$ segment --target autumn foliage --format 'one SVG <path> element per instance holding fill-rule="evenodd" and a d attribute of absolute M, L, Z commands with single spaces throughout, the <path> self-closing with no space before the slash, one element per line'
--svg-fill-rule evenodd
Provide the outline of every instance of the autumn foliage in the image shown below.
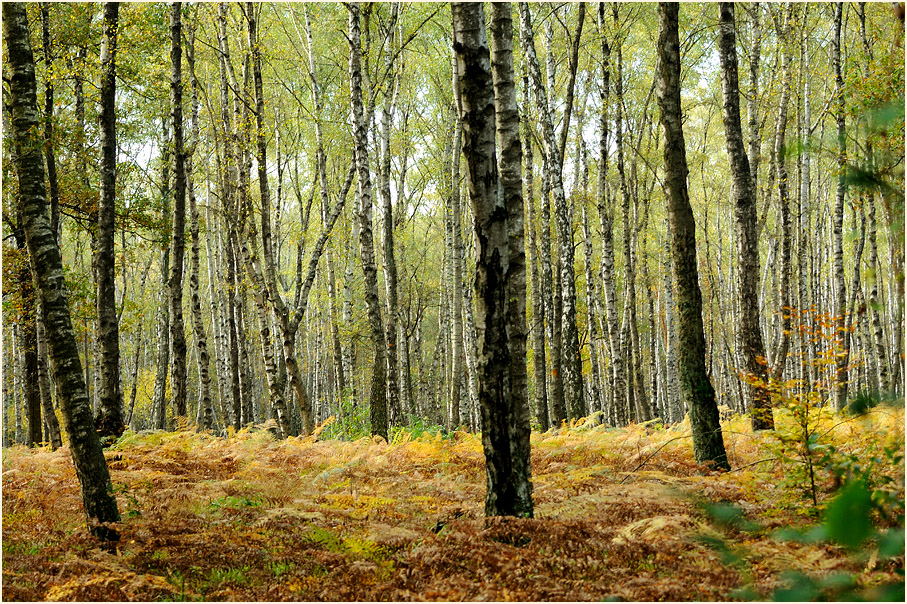
<path fill-rule="evenodd" d="M 106 453 L 123 518 L 120 542 L 110 549 L 87 534 L 70 453 L 64 449 L 14 447 L 3 451 L 3 600 L 598 600 L 725 600 L 739 598 L 743 587 L 762 598 L 784 583 L 783 573 L 796 569 L 816 578 L 843 570 L 864 590 L 892 580 L 903 566 L 903 555 L 885 561 L 871 542 L 860 556 L 829 542 L 803 543 L 778 539 L 776 529 L 811 525 L 820 513 L 791 477 L 795 458 L 775 433 L 752 433 L 745 417 L 724 421 L 725 442 L 733 471 L 719 474 L 694 463 L 688 422 L 666 429 L 654 424 L 615 429 L 587 424 L 531 436 L 536 519 L 483 519 L 484 469 L 480 437 L 469 433 L 398 432 L 390 445 L 379 438 L 350 442 L 304 438 L 274 439 L 267 430 L 243 430 L 228 439 L 192 432 L 126 434 Z M 880 406 L 855 419 L 815 412 L 820 441 L 855 459 L 876 460 L 868 470 L 901 518 L 873 517 L 878 526 L 903 524 L 904 479 L 904 410 Z M 707 512 L 713 503 L 734 505 L 757 530 L 724 525 Z M 828 504 L 840 484 L 840 473 L 818 464 L 819 509 Z M 779 433 L 796 425 L 790 413 L 778 412 Z M 739 553 L 732 563 L 713 543 L 721 541 Z M 886 448 L 901 455 L 881 455 Z"/>

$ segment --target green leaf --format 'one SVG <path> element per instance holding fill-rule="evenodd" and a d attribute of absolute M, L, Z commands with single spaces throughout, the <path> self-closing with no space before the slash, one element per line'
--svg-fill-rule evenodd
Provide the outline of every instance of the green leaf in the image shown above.
<path fill-rule="evenodd" d="M 849 548 L 857 548 L 868 538 L 872 535 L 873 529 L 870 517 L 872 503 L 870 494 L 862 482 L 849 482 L 827 508 L 824 525 L 830 539 Z"/>
<path fill-rule="evenodd" d="M 821 592 L 813 579 L 802 573 L 795 572 L 793 573 L 786 573 L 785 578 L 787 585 L 775 590 L 772 595 L 772 600 L 780 602 L 795 602 L 816 601 Z"/>
<path fill-rule="evenodd" d="M 738 506 L 725 503 L 707 503 L 703 505 L 704 510 L 715 523 L 723 528 L 733 528 L 744 531 L 752 531 L 756 530 L 760 527 L 755 523 L 746 518 L 744 510 Z"/>
<path fill-rule="evenodd" d="M 879 541 L 879 556 L 884 559 L 889 558 L 896 557 L 904 554 L 905 548 L 905 531 L 902 527 L 901 529 L 892 529 L 881 534 Z"/>

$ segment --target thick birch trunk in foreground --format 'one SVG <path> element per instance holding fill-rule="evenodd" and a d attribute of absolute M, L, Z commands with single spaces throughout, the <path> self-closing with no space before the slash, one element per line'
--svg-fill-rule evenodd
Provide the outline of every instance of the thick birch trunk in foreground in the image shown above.
<path fill-rule="evenodd" d="M 60 384 L 60 403 L 90 530 L 97 538 L 118 539 L 117 531 L 101 523 L 119 522 L 120 518 L 106 462 L 93 423 L 88 395 L 82 375 L 77 346 L 71 320 L 60 249 L 47 217 L 47 207 L 40 139 L 33 136 L 39 124 L 34 66 L 25 5 L 20 3 L 4 3 L 3 8 L 3 27 L 7 53 L 11 124 L 17 158 L 16 164 L 23 224 L 39 297 L 44 310 L 51 365 L 55 380 Z"/>
<path fill-rule="evenodd" d="M 470 196 L 475 219 L 476 249 L 476 323 L 478 334 L 477 381 L 482 423 L 483 446 L 486 459 L 486 516 L 500 515 L 533 516 L 529 456 L 529 417 L 526 396 L 525 345 L 525 273 L 522 234 L 522 197 L 520 171 L 519 121 L 513 84 L 510 4 L 493 4 L 494 63 L 490 57 L 486 38 L 483 7 L 478 4 L 454 3 L 452 7 L 455 51 L 458 63 L 458 82 L 462 103 L 461 112 Z M 495 149 L 495 130 L 502 148 L 503 179 L 499 178 Z"/>
<path fill-rule="evenodd" d="M 679 26 L 678 27 L 678 4 L 658 3 L 659 30 L 658 49 L 657 96 L 664 136 L 665 188 L 669 217 L 671 248 L 678 314 L 678 356 L 681 386 L 684 397 L 689 405 L 695 457 L 698 462 L 711 462 L 720 468 L 729 468 L 721 431 L 714 390 L 706 371 L 704 331 L 702 317 L 702 296 L 698 281 L 694 216 L 690 205 L 687 187 L 688 168 L 681 118 Z"/>

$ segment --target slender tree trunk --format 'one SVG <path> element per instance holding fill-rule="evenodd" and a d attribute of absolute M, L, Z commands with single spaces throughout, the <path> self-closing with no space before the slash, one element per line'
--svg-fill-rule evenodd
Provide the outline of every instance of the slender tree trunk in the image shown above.
<path fill-rule="evenodd" d="M 101 106 L 100 110 L 101 180 L 97 235 L 94 265 L 96 270 L 98 333 L 100 387 L 98 392 L 99 406 L 95 421 L 96 427 L 101 437 L 119 437 L 126 428 L 124 420 L 120 370 L 119 328 L 116 304 L 115 263 L 115 219 L 117 150 L 115 101 L 117 36 L 118 30 L 119 3 L 109 2 L 104 4 L 104 34 L 101 51 Z"/>
<path fill-rule="evenodd" d="M 622 45 L 615 40 L 617 69 L 615 83 L 615 100 L 616 104 L 615 133 L 617 156 L 617 164 L 622 202 L 623 250 L 624 254 L 626 304 L 625 309 L 625 319 L 628 331 L 626 360 L 628 372 L 628 407 L 635 416 L 636 421 L 641 422 L 649 419 L 645 403 L 636 396 L 634 385 L 639 378 L 636 371 L 639 353 L 639 349 L 636 310 L 636 288 L 634 242 L 633 234 L 636 226 L 631 222 L 630 203 L 630 194 L 625 173 L 623 121 L 623 76 Z M 618 9 L 616 4 L 612 4 L 613 15 L 616 27 L 618 20 Z"/>
<path fill-rule="evenodd" d="M 778 187 L 778 198 L 781 227 L 781 256 L 778 292 L 780 319 L 779 343 L 774 349 L 774 366 L 771 371 L 771 377 L 777 381 L 781 380 L 786 363 L 790 344 L 792 301 L 790 293 L 792 266 L 792 246 L 791 219 L 785 139 L 790 93 L 792 54 L 788 49 L 789 25 L 792 10 L 789 4 L 786 9 L 779 37 L 782 48 L 782 61 L 781 92 L 774 138 L 773 159 Z"/>
<path fill-rule="evenodd" d="M 568 79 L 565 96 L 565 103 L 564 116 L 559 139 L 559 148 L 561 160 L 561 169 L 563 169 L 567 138 L 574 104 L 574 92 L 582 33 L 585 20 L 586 3 L 577 3 L 577 20 L 571 46 L 571 53 L 568 68 Z M 550 93 L 554 94 L 553 87 Z M 580 122 L 582 122 L 582 116 L 580 116 Z"/>
<path fill-rule="evenodd" d="M 528 220 L 525 225 L 529 235 L 528 243 L 533 325 L 530 330 L 532 339 L 534 374 L 534 394 L 536 417 L 542 433 L 550 428 L 546 382 L 547 373 L 545 351 L 545 310 L 538 267 L 539 262 L 536 240 L 535 213 L 534 164 L 531 133 L 528 119 L 529 109 L 529 96 L 528 75 L 523 75 L 524 104 L 523 113 L 524 143 L 524 179 L 526 192 L 525 197 Z"/>
<path fill-rule="evenodd" d="M 846 332 L 846 289 L 843 254 L 843 238 L 844 204 L 846 189 L 846 154 L 845 107 L 841 45 L 841 32 L 843 3 L 835 3 L 834 24 L 834 32 L 832 42 L 832 53 L 835 76 L 835 116 L 837 128 L 837 160 L 838 172 L 832 231 L 833 259 L 833 276 L 835 292 L 835 303 L 834 316 L 837 327 L 836 336 L 836 379 L 834 401 L 835 410 L 841 411 L 846 403 L 848 387 L 848 371 L 849 353 Z"/>
<path fill-rule="evenodd" d="M 877 228 L 876 219 L 875 196 L 870 193 L 867 200 L 869 230 L 868 234 L 869 244 L 869 262 L 871 279 L 869 293 L 869 303 L 874 347 L 876 361 L 878 386 L 881 391 L 886 392 L 892 388 L 889 382 L 889 372 L 884 333 L 882 326 L 883 307 L 879 299 L 878 276 L 880 274 L 877 242 L 876 235 Z"/>
<path fill-rule="evenodd" d="M 69 310 L 60 249 L 48 219 L 43 165 L 40 142 L 33 135 L 39 124 L 33 54 L 29 38 L 28 23 L 25 4 L 6 2 L 3 6 L 3 26 L 10 82 L 10 115 L 15 148 L 21 215 L 38 294 L 45 316 L 51 365 L 55 379 L 60 385 L 61 398 L 60 402 L 77 476 L 80 483 L 84 506 L 92 534 L 102 539 L 118 539 L 117 531 L 104 524 L 120 520 L 107 466 L 93 423 L 87 392 L 82 376 L 77 347 Z"/>
<path fill-rule="evenodd" d="M 170 348 L 170 315 L 168 291 L 166 277 L 169 273 L 170 259 L 170 242 L 167 236 L 160 256 L 160 272 L 163 281 L 159 297 L 159 308 L 158 312 L 156 372 L 152 402 L 152 423 L 155 429 L 164 429 L 166 420 L 166 395 Z M 162 220 L 169 224 L 171 211 L 170 194 L 170 153 L 171 139 L 169 129 L 169 117 L 164 117 L 162 123 L 162 173 L 161 192 L 163 200 L 162 207 Z"/>
<path fill-rule="evenodd" d="M 529 439 L 529 412 L 526 394 L 525 339 L 525 273 L 522 231 L 522 194 L 519 119 L 513 85 L 511 8 L 509 4 L 494 4 L 492 21 L 493 53 L 490 57 L 485 34 L 484 10 L 479 4 L 453 3 L 454 51 L 457 55 L 465 156 L 476 231 L 476 280 L 478 345 L 479 349 L 477 372 L 486 468 L 485 516 L 510 515 L 531 517 L 533 513 Z M 501 148 L 500 161 L 496 161 L 495 132 Z"/>
<path fill-rule="evenodd" d="M 749 135 L 748 161 L 755 200 L 754 202 L 758 202 L 758 170 L 760 158 L 760 146 L 761 136 L 758 112 L 759 86 L 759 72 L 762 30 L 760 17 L 762 9 L 760 2 L 754 2 L 751 7 L 752 31 L 752 46 L 750 50 L 749 75 L 750 90 L 747 101 L 747 115 Z"/>
<path fill-rule="evenodd" d="M 368 312 L 372 341 L 375 350 L 372 380 L 369 397 L 371 433 L 388 439 L 388 429 L 386 387 L 386 348 L 382 314 L 378 291 L 377 272 L 375 265 L 371 218 L 372 204 L 372 189 L 368 158 L 367 133 L 367 121 L 364 115 L 362 99 L 362 59 L 359 3 L 350 3 L 349 8 L 350 53 L 349 66 L 351 81 L 351 108 L 353 116 L 355 136 L 355 152 L 358 176 L 359 216 L 360 229 L 359 236 L 361 261 L 365 283 L 365 299 Z"/>
<path fill-rule="evenodd" d="M 570 209 L 567 204 L 562 178 L 560 151 L 556 141 L 551 113 L 535 50 L 534 36 L 528 5 L 522 1 L 519 5 L 520 17 L 520 38 L 530 74 L 543 129 L 546 154 L 550 171 L 550 183 L 553 195 L 560 248 L 563 333 L 564 365 L 564 402 L 572 418 L 584 417 L 586 408 L 583 393 L 582 359 L 580 355 L 579 338 L 576 321 L 576 295 L 573 242 Z"/>
<path fill-rule="evenodd" d="M 802 101 L 800 138 L 800 197 L 798 209 L 798 312 L 800 328 L 799 346 L 800 350 L 800 388 L 803 393 L 812 391 L 812 368 L 809 358 L 810 337 L 808 331 L 801 327 L 808 325 L 811 318 L 811 300 L 808 293 L 809 276 L 807 263 L 809 256 L 807 248 L 808 241 L 811 237 L 809 209 L 811 192 L 811 176 L 810 172 L 811 158 L 811 106 L 809 45 L 807 28 L 803 28 L 801 50 Z"/>
<path fill-rule="evenodd" d="M 592 375 L 592 381 L 590 385 L 591 400 L 589 406 L 590 412 L 598 410 L 602 408 L 601 394 L 599 388 L 600 381 L 598 361 L 598 337 L 595 313 L 595 293 L 591 231 L 589 224 L 588 213 L 584 203 L 582 210 L 582 221 L 584 240 L 584 270 L 586 282 L 587 324 L 589 348 L 590 368 Z"/>
<path fill-rule="evenodd" d="M 542 185 L 541 190 L 541 232 L 542 278 L 541 292 L 545 308 L 546 330 L 549 343 L 548 348 L 548 392 L 547 396 L 550 406 L 550 418 L 552 426 L 559 427 L 568 418 L 564 402 L 562 363 L 561 314 L 556 302 L 560 299 L 555 290 L 556 258 L 552 259 L 550 193 L 548 160 L 543 151 Z"/>
<path fill-rule="evenodd" d="M 36 334 L 38 373 L 41 404 L 47 436 L 47 441 L 49 441 L 53 451 L 62 446 L 62 440 L 59 422 L 54 411 L 53 404 L 52 388 L 49 369 L 47 340 L 44 325 L 43 313 L 39 307 L 39 314 L 36 324 Z"/>
<path fill-rule="evenodd" d="M 174 180 L 171 247 L 172 257 L 168 281 L 169 299 L 171 357 L 170 373 L 172 398 L 175 415 L 179 417 L 187 416 L 187 398 L 186 385 L 187 373 L 185 332 L 182 307 L 183 289 L 183 269 L 185 246 L 186 188 L 185 151 L 183 142 L 182 81 L 182 37 L 181 3 L 175 2 L 171 4 L 170 19 L 171 46 L 170 50 L 171 68 L 170 96 L 173 139 Z"/>
<path fill-rule="evenodd" d="M 458 87 L 456 83 L 458 76 L 456 59 L 453 60 L 453 76 L 454 108 L 456 113 L 451 152 L 449 223 L 450 221 L 450 276 L 451 318 L 450 322 L 451 338 L 451 351 L 450 410 L 448 414 L 449 423 L 448 429 L 454 429 L 461 423 L 460 414 L 464 369 L 463 280 L 463 268 L 464 262 L 463 243 L 461 231 L 460 183 L 461 179 L 462 125 L 460 118 L 461 102 Z"/>
<path fill-rule="evenodd" d="M 329 215 L 329 199 L 322 119 L 323 105 L 316 69 L 312 29 L 308 12 L 304 7 L 304 21 L 308 53 L 310 77 L 312 84 L 312 97 L 315 108 L 316 162 L 318 169 L 319 190 L 321 197 L 322 218 L 323 222 L 327 220 Z M 333 359 L 336 370 L 338 389 L 341 395 L 345 397 L 349 372 L 340 338 L 337 319 L 334 305 L 337 295 L 333 259 L 330 249 L 325 251 L 325 262 L 328 274 L 328 291 Z"/>
<path fill-rule="evenodd" d="M 50 32 L 50 2 L 41 2 L 41 14 L 43 49 L 45 63 L 44 132 L 45 141 L 44 152 L 47 169 L 48 188 L 50 207 L 50 221 L 52 230 L 59 243 L 62 234 L 59 201 L 59 190 L 55 152 L 55 143 L 54 100 L 56 73 L 54 67 L 53 43 Z"/>
<path fill-rule="evenodd" d="M 695 457 L 698 462 L 711 462 L 720 468 L 729 468 L 723 441 L 714 391 L 705 367 L 705 343 L 702 319 L 702 297 L 698 281 L 694 217 L 690 206 L 686 181 L 688 172 L 681 118 L 680 85 L 680 48 L 677 4 L 658 3 L 659 28 L 657 84 L 657 99 L 661 112 L 661 120 L 664 136 L 665 187 L 669 216 L 674 279 L 677 289 L 679 329 L 679 367 L 683 394 L 689 405 Z"/>
<path fill-rule="evenodd" d="M 384 262 L 386 319 L 385 324 L 387 404 L 390 424 L 397 424 L 401 422 L 402 416 L 399 399 L 399 373 L 396 346 L 397 340 L 398 284 L 396 257 L 394 247 L 394 222 L 391 192 L 391 160 L 390 139 L 393 116 L 396 111 L 399 82 L 395 72 L 393 43 L 400 3 L 396 2 L 391 5 L 391 15 L 387 27 L 384 69 L 387 78 L 380 130 L 380 145 L 378 151 L 377 181 L 379 194 L 381 200 L 383 253 Z M 401 194 L 398 190 L 398 201 Z"/>
<path fill-rule="evenodd" d="M 210 362 L 208 351 L 208 341 L 203 319 L 199 289 L 200 254 L 199 225 L 199 216 L 195 191 L 193 153 L 186 155 L 185 163 L 190 220 L 190 232 L 191 242 L 189 283 L 190 289 L 190 301 L 194 333 L 196 340 L 199 383 L 198 394 L 199 415 L 201 419 L 200 429 L 213 430 L 214 418 L 211 395 Z M 191 84 L 191 132 L 190 147 L 193 151 L 200 141 L 198 118 L 198 84 L 195 73 L 195 26 L 190 28 L 186 52 Z"/>
<path fill-rule="evenodd" d="M 607 179 L 609 140 L 608 107 L 610 88 L 610 49 L 605 32 L 605 4 L 600 2 L 598 12 L 599 32 L 601 36 L 602 64 L 602 82 L 599 149 L 600 155 L 598 190 L 598 208 L 602 243 L 601 276 L 603 288 L 612 380 L 612 398 L 615 402 L 614 412 L 617 422 L 623 422 L 627 420 L 622 411 L 626 395 L 626 384 L 623 357 L 620 345 L 616 290 L 614 281 L 615 265 L 613 242 L 613 217 L 609 202 Z"/>
<path fill-rule="evenodd" d="M 733 3 L 724 2 L 719 5 L 719 53 L 723 99 L 723 117 L 728 154 L 732 171 L 736 226 L 738 277 L 737 295 L 739 315 L 737 323 L 737 339 L 744 362 L 743 368 L 752 406 L 752 424 L 754 430 L 773 429 L 773 420 L 768 385 L 768 374 L 759 320 L 757 285 L 759 270 L 756 193 L 749 162 L 744 147 L 739 105 L 739 95 L 734 8 Z"/>

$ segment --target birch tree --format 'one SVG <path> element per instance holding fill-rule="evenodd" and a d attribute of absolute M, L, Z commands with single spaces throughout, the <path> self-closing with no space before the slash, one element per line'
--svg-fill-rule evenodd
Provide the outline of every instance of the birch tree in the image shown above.
<path fill-rule="evenodd" d="M 734 4 L 725 2 L 719 5 L 719 55 L 721 70 L 725 134 L 733 181 L 737 243 L 738 280 L 737 293 L 738 304 L 737 339 L 747 376 L 747 384 L 753 404 L 752 421 L 754 430 L 772 429 L 771 402 L 767 388 L 768 376 L 759 318 L 757 287 L 759 272 L 758 237 L 756 227 L 757 212 L 755 189 L 749 163 L 744 146 L 740 116 Z"/>
<path fill-rule="evenodd" d="M 93 423 L 89 399 L 82 373 L 69 307 L 60 249 L 48 219 L 44 169 L 40 138 L 32 136 L 39 126 L 34 60 L 29 34 L 26 6 L 22 3 L 3 3 L 3 27 L 9 82 L 11 127 L 16 155 L 15 167 L 19 186 L 19 200 L 27 245 L 35 277 L 35 284 L 45 315 L 51 366 L 54 378 L 60 385 L 60 403 L 85 510 L 91 533 L 99 538 L 113 540 L 118 539 L 117 531 L 105 524 L 120 521 L 107 465 Z"/>
<path fill-rule="evenodd" d="M 457 59 L 468 188 L 475 218 L 476 250 L 476 325 L 478 333 L 477 380 L 482 422 L 483 446 L 486 459 L 486 516 L 500 515 L 533 516 L 529 455 L 529 416 L 526 395 L 525 340 L 525 269 L 523 264 L 521 154 L 519 134 L 519 118 L 513 84 L 511 6 L 507 4 L 493 4 L 493 54 L 488 49 L 483 8 L 480 4 L 454 3 L 452 7 L 455 52 Z M 495 148 L 495 134 L 502 151 L 498 161 Z"/>
<path fill-rule="evenodd" d="M 582 368 L 576 319 L 576 295 L 573 238 L 571 220 L 563 185 L 560 148 L 556 139 L 548 98 L 536 55 L 533 29 L 528 5 L 522 1 L 519 5 L 520 21 L 520 40 L 531 81 L 543 132 L 543 138 L 549 169 L 549 181 L 553 198 L 560 249 L 563 334 L 564 399 L 571 417 L 576 418 L 585 415 Z"/>
<path fill-rule="evenodd" d="M 670 3 L 658 3 L 658 46 L 657 99 L 661 114 L 661 123 L 664 136 L 665 190 L 668 206 L 672 261 L 678 313 L 678 358 L 682 392 L 690 411 L 695 457 L 698 462 L 713 462 L 716 467 L 730 469 L 724 447 L 714 389 L 706 372 L 705 359 L 705 343 L 702 316 L 702 296 L 698 281 L 696 250 L 695 223 L 687 188 L 688 167 L 681 118 L 680 72 L 681 67 L 678 17 L 679 5 Z"/>
<path fill-rule="evenodd" d="M 117 149 L 115 96 L 116 90 L 116 57 L 119 22 L 119 3 L 109 2 L 104 5 L 104 34 L 101 51 L 101 68 L 102 72 L 100 121 L 101 169 L 101 179 L 95 264 L 96 271 L 98 331 L 100 390 L 98 394 L 99 406 L 95 422 L 100 436 L 118 438 L 125 429 L 120 371 L 119 325 L 116 306 L 115 261 L 114 246 L 115 234 Z"/>

